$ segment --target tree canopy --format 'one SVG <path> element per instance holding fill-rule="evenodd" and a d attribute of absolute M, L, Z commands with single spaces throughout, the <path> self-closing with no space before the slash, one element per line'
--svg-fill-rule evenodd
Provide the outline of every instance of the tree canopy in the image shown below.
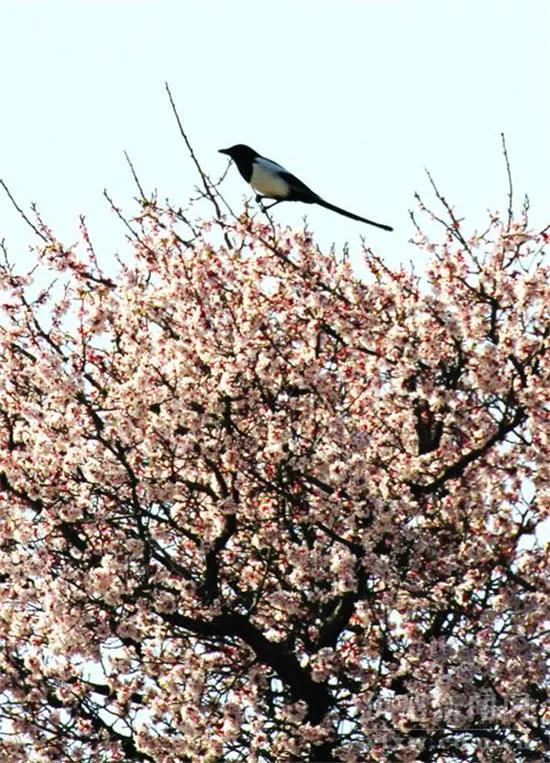
<path fill-rule="evenodd" d="M 548 234 L 531 230 L 526 214 L 490 217 L 485 232 L 468 232 L 447 206 L 439 237 L 417 228 L 416 244 L 431 256 L 425 273 L 389 267 L 367 247 L 363 253 L 366 277 L 355 276 L 348 258 L 321 251 L 308 228 L 296 232 L 249 215 L 229 216 L 213 190 L 215 217 L 193 221 L 150 198 L 129 223 L 131 255 L 107 276 L 83 223 L 81 244 L 67 247 L 37 220 L 39 271 L 19 272 L 6 255 L 0 274 L 0 754 L 9 761 L 377 761 L 381 760 L 510 761 L 540 759 L 545 743 L 547 588 L 544 548 L 537 531 L 549 502 L 549 279 L 542 257 Z M 45 271 L 54 271 L 56 282 L 44 288 Z"/>

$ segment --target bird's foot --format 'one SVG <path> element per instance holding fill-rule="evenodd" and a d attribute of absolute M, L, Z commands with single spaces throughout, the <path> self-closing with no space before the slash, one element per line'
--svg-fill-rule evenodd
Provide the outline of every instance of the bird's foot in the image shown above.
<path fill-rule="evenodd" d="M 266 206 L 262 204 L 262 207 L 265 212 L 266 211 L 270 209 L 279 203 L 280 203 L 281 200 L 277 200 Z M 262 197 L 265 198 L 267 197 Z"/>

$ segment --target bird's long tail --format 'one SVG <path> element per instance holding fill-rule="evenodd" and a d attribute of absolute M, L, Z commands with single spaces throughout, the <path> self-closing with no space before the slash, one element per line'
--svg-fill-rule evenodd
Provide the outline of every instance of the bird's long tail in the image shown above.
<path fill-rule="evenodd" d="M 331 204 L 320 198 L 316 198 L 315 203 L 344 216 L 355 220 L 360 221 L 387 231 L 393 231 L 392 227 L 387 225 L 378 223 L 362 217 Z"/>

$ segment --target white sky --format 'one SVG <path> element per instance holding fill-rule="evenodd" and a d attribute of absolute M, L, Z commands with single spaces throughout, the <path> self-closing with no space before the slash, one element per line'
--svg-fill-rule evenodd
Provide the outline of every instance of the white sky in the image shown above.
<path fill-rule="evenodd" d="M 134 189 L 122 152 L 127 149 L 146 187 L 155 187 L 175 204 L 184 204 L 197 182 L 163 90 L 168 79 L 188 133 L 205 168 L 215 176 L 227 161 L 216 149 L 244 141 L 284 165 L 331 202 L 397 228 L 391 235 L 316 208 L 298 204 L 279 205 L 273 213 L 279 221 L 298 225 L 305 212 L 322 246 L 349 240 L 353 250 L 362 234 L 392 263 L 419 257 L 408 241 L 413 231 L 408 216 L 415 189 L 431 198 L 423 168 L 428 166 L 443 190 L 474 227 L 485 224 L 485 209 L 506 208 L 506 184 L 499 132 L 506 134 L 518 203 L 525 192 L 531 197 L 533 225 L 541 227 L 550 221 L 550 98 L 548 94 L 550 4 L 544 0 L 462 0 L 454 3 L 435 0 L 281 0 L 271 3 L 257 1 L 93 0 L 0 0 L 0 174 L 23 205 L 36 200 L 48 223 L 67 240 L 75 240 L 78 213 L 85 213 L 106 262 L 124 237 L 101 195 L 104 187 L 131 212 Z M 12 256 L 21 256 L 31 236 L 0 194 L 0 237 L 6 237 Z M 235 209 L 249 190 L 233 169 L 224 190 Z"/>

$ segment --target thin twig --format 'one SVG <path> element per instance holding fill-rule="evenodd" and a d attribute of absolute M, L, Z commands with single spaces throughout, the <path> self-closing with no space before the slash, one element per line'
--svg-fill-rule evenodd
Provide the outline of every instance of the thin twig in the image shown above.
<path fill-rule="evenodd" d="M 132 162 L 127 152 L 124 150 L 124 155 L 131 171 L 134 180 L 139 191 L 141 195 L 141 200 L 144 201 L 147 199 Z"/>
<path fill-rule="evenodd" d="M 434 218 L 445 226 L 449 233 L 460 242 L 466 251 L 470 254 L 472 254 L 470 247 L 460 231 L 460 220 L 456 217 L 452 208 L 440 191 L 428 169 L 424 169 L 429 180 L 433 190 L 437 198 L 445 208 L 452 222 L 452 225 L 448 225 L 445 221 L 441 220 L 434 215 Z"/>
<path fill-rule="evenodd" d="M 205 193 L 214 206 L 218 217 L 221 217 L 221 212 L 217 200 L 212 192 L 208 178 L 206 174 L 203 170 L 198 160 L 187 136 L 185 132 L 178 112 L 170 89 L 168 83 L 165 81 L 165 88 L 169 98 L 170 104 L 176 119 L 180 133 L 185 143 L 191 158 L 201 178 Z"/>
<path fill-rule="evenodd" d="M 132 227 L 129 222 L 124 216 L 121 211 L 119 207 L 116 205 L 105 188 L 102 194 L 109 204 L 111 208 L 115 213 L 119 219 L 130 233 L 132 237 L 136 239 L 140 243 L 142 243 L 139 235 Z"/>
<path fill-rule="evenodd" d="M 12 204 L 17 211 L 28 226 L 45 242 L 49 240 L 33 223 L 26 214 L 22 208 L 18 205 L 10 191 L 4 180 L 0 178 L 0 184 L 6 193 Z"/>
<path fill-rule="evenodd" d="M 262 212 L 270 223 L 271 228 L 274 240 L 275 243 L 276 241 L 276 230 L 275 225 L 273 219 L 269 214 L 267 209 L 265 208 L 261 202 L 260 203 L 260 208 Z"/>
<path fill-rule="evenodd" d="M 513 189 L 511 172 L 508 154 L 505 139 L 504 133 L 501 133 L 502 148 L 505 160 L 508 183 L 508 215 L 507 230 L 511 229 L 510 228 L 513 214 Z"/>
<path fill-rule="evenodd" d="M 409 210 L 409 216 L 417 232 L 422 235 L 424 233 L 423 232 L 418 223 L 415 217 L 414 211 L 410 209 Z"/>

